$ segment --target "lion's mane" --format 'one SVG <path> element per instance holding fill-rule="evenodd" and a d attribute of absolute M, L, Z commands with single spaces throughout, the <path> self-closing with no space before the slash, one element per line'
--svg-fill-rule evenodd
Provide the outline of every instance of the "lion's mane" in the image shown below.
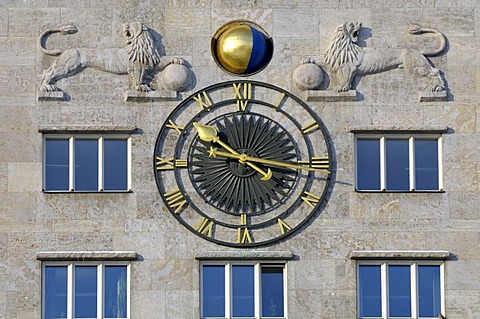
<path fill-rule="evenodd" d="M 352 41 L 351 32 L 355 30 L 353 29 L 349 31 L 348 27 L 354 28 L 354 25 L 349 25 L 345 23 L 337 27 L 335 34 L 331 43 L 325 53 L 325 62 L 329 67 L 333 69 L 337 69 L 345 64 L 353 64 L 358 60 L 358 56 L 362 49 L 357 44 Z"/>
<path fill-rule="evenodd" d="M 156 45 L 153 37 L 149 29 L 141 24 L 137 25 L 133 24 L 124 24 L 124 30 L 128 32 L 128 28 L 139 29 L 132 31 L 135 33 L 131 39 L 127 39 L 127 45 L 125 49 L 128 55 L 128 60 L 133 63 L 137 63 L 145 65 L 150 68 L 156 67 L 160 62 L 161 56 L 159 51 Z M 128 38 L 128 33 L 126 35 Z"/>

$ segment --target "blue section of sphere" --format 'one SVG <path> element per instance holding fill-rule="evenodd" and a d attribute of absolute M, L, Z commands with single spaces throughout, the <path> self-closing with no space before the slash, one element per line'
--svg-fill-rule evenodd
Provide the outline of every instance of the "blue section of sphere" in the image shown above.
<path fill-rule="evenodd" d="M 248 74 L 253 73 L 261 69 L 268 63 L 269 55 L 267 44 L 267 40 L 261 32 L 252 27 L 250 27 L 252 34 L 252 50 L 249 62 L 244 74 Z"/>

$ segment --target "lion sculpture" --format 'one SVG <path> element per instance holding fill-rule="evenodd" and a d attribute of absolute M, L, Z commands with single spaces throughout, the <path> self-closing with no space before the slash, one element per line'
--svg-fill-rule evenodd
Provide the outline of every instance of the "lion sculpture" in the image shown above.
<path fill-rule="evenodd" d="M 74 26 L 67 26 L 57 29 L 50 29 L 43 32 L 40 36 L 38 41 L 41 51 L 45 54 L 51 56 L 58 56 L 49 69 L 45 70 L 39 89 L 46 92 L 59 91 L 55 84 L 60 79 L 72 76 L 80 72 L 86 68 L 91 68 L 115 74 L 124 75 L 129 75 L 130 85 L 130 89 L 146 92 L 151 91 L 150 83 L 157 72 L 161 71 L 170 64 L 179 64 L 183 65 L 184 61 L 181 58 L 161 56 L 158 48 L 151 33 L 152 31 L 142 23 L 138 22 L 126 23 L 122 25 L 123 31 L 123 35 L 126 40 L 126 46 L 122 48 L 118 49 L 76 48 L 64 50 L 50 50 L 46 49 L 45 44 L 49 35 L 56 33 L 60 33 L 64 35 L 78 33 L 78 29 Z"/>
<path fill-rule="evenodd" d="M 363 48 L 358 45 L 358 37 L 362 28 L 362 23 L 345 23 L 337 27 L 333 40 L 323 56 L 320 60 L 315 61 L 312 59 L 308 58 L 302 63 L 314 63 L 324 70 L 328 72 L 334 85 L 339 92 L 344 92 L 352 89 L 354 79 L 357 75 L 361 76 L 383 72 L 397 68 L 405 69 L 408 73 L 416 77 L 423 78 L 429 81 L 431 91 L 437 92 L 445 90 L 445 82 L 439 70 L 431 65 L 426 57 L 436 56 L 443 52 L 447 46 L 445 36 L 439 31 L 435 29 L 423 28 L 416 26 L 412 26 L 408 28 L 408 33 L 414 35 L 428 33 L 434 34 L 441 40 L 438 49 L 430 51 L 426 51 L 409 48 L 385 48 L 371 49 Z"/>

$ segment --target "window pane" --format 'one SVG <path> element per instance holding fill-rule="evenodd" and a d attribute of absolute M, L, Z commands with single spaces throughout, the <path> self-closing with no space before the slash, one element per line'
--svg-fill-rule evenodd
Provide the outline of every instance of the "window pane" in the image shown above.
<path fill-rule="evenodd" d="M 78 139 L 75 142 L 75 190 L 92 191 L 98 191 L 98 140 Z"/>
<path fill-rule="evenodd" d="M 202 317 L 225 317 L 225 266 L 203 266 L 203 275 L 202 300 L 203 312 Z"/>
<path fill-rule="evenodd" d="M 75 269 L 75 295 L 74 299 L 75 315 L 74 313 L 75 318 L 97 318 L 97 267 L 93 266 L 76 266 Z"/>
<path fill-rule="evenodd" d="M 381 300 L 381 266 L 373 265 L 369 265 L 365 266 L 359 266 L 359 313 L 360 317 L 382 317 Z"/>
<path fill-rule="evenodd" d="M 419 304 L 419 317 L 438 317 L 440 313 L 441 307 L 440 294 L 440 266 L 418 266 L 418 282 Z"/>
<path fill-rule="evenodd" d="M 232 288 L 233 310 L 233 317 L 254 317 L 254 266 L 232 266 Z"/>
<path fill-rule="evenodd" d="M 357 139 L 357 184 L 358 190 L 380 190 L 380 139 Z"/>
<path fill-rule="evenodd" d="M 104 283 L 104 316 L 107 318 L 127 318 L 127 266 L 105 266 Z"/>
<path fill-rule="evenodd" d="M 59 266 L 49 267 L 45 267 L 45 284 L 45 319 L 62 318 L 67 318 L 67 267 L 65 266 L 57 267 Z"/>
<path fill-rule="evenodd" d="M 69 141 L 66 139 L 45 139 L 45 156 L 46 154 L 45 162 L 45 190 L 69 190 Z"/>
<path fill-rule="evenodd" d="M 104 139 L 104 190 L 127 190 L 127 141 L 118 139 Z"/>
<path fill-rule="evenodd" d="M 284 291 L 283 284 L 283 268 L 279 267 L 262 267 L 261 281 L 262 297 L 262 317 L 284 317 L 284 302 L 283 295 Z"/>
<path fill-rule="evenodd" d="M 438 176 L 439 172 L 438 171 L 439 167 L 438 162 L 438 140 L 417 139 L 415 142 L 415 162 L 416 184 L 416 190 L 438 190 L 439 186 Z"/>
<path fill-rule="evenodd" d="M 388 280 L 389 294 L 388 298 L 389 304 L 389 317 L 411 317 L 411 302 L 410 269 L 410 265 L 396 265 L 394 266 L 388 266 Z"/>
<path fill-rule="evenodd" d="M 407 139 L 386 139 L 386 190 L 409 190 L 409 144 Z"/>

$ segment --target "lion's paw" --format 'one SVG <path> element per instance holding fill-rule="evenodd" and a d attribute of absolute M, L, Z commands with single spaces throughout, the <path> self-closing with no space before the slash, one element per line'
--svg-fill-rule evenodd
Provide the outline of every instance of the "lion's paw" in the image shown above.
<path fill-rule="evenodd" d="M 150 88 L 151 87 L 145 84 L 142 84 L 138 86 L 138 91 L 143 92 L 149 92 L 153 90 Z"/>
<path fill-rule="evenodd" d="M 48 84 L 44 84 L 39 87 L 39 91 L 46 92 L 51 92 L 60 91 L 60 89 L 54 85 Z"/>
<path fill-rule="evenodd" d="M 183 65 L 185 64 L 185 60 L 181 58 L 175 57 L 173 57 L 172 60 L 171 64 L 176 64 Z"/>
<path fill-rule="evenodd" d="M 337 86 L 337 92 L 348 92 L 350 89 L 351 88 L 347 85 L 343 85 L 345 86 Z"/>
<path fill-rule="evenodd" d="M 314 59 L 310 57 L 305 57 L 300 63 L 300 65 L 307 64 L 314 64 L 316 63 Z"/>

